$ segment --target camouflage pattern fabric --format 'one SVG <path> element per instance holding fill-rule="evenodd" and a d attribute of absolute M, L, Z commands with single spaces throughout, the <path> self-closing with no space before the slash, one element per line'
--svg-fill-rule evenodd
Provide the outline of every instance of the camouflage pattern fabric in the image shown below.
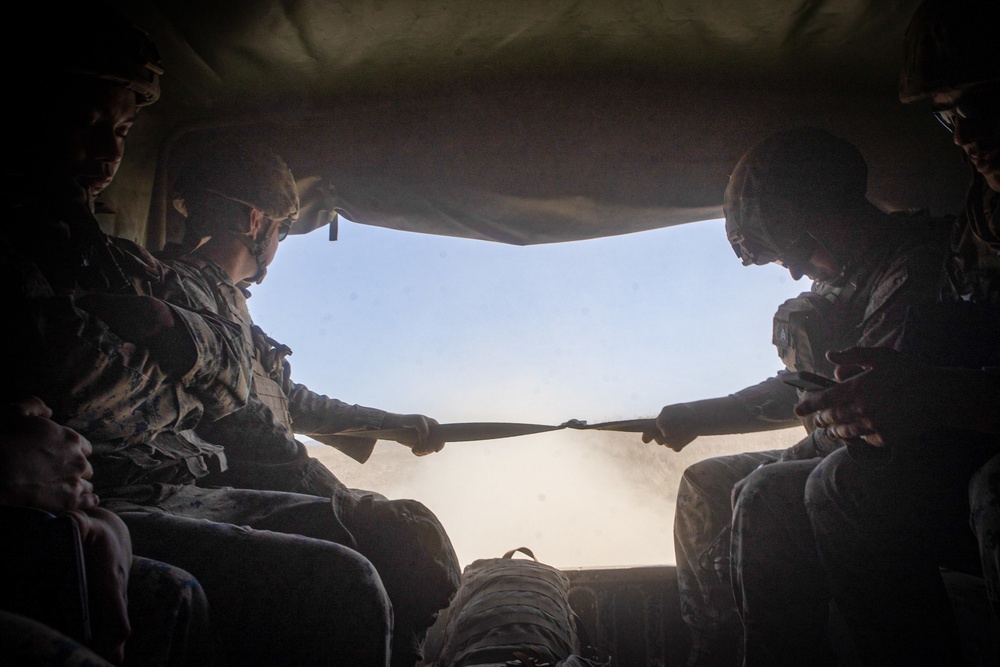
<path fill-rule="evenodd" d="M 6 663 L 26 667 L 112 667 L 112 663 L 108 662 L 87 648 L 66 636 L 39 622 L 7 611 L 0 610 L 0 653 Z"/>
<path fill-rule="evenodd" d="M 808 481 L 805 500 L 810 522 L 784 541 L 776 543 L 785 558 L 797 559 L 796 553 L 808 551 L 822 562 L 781 577 L 792 586 L 801 586 L 804 579 L 828 579 L 830 591 L 850 631 L 860 657 L 868 664 L 953 664 L 964 654 L 954 612 L 939 570 L 939 565 L 979 576 L 983 564 L 996 564 L 997 472 L 1000 443 L 993 437 L 955 431 L 933 432 L 915 441 L 893 445 L 893 456 L 877 466 L 843 449 L 823 461 Z M 980 529 L 978 550 L 975 535 L 969 528 L 971 478 L 972 484 L 973 527 Z M 995 597 L 995 575 L 986 574 L 989 581 Z"/>
<path fill-rule="evenodd" d="M 394 613 L 382 582 L 371 561 L 341 543 L 352 542 L 341 520 L 341 508 L 332 507 L 330 499 L 294 494 L 227 488 L 206 489 L 191 485 L 141 485 L 117 490 L 116 496 L 101 503 L 120 516 L 129 528 L 135 553 L 177 565 L 198 578 L 211 605 L 212 624 L 231 664 L 310 664 L 389 665 Z"/>
<path fill-rule="evenodd" d="M 117 489 L 140 482 L 166 483 L 148 488 L 183 490 L 212 467 L 222 468 L 221 449 L 197 437 L 192 430 L 202 419 L 216 419 L 243 406 L 249 393 L 252 352 L 249 335 L 214 311 L 170 305 L 175 318 L 185 327 L 196 350 L 196 362 L 182 378 L 169 378 L 145 350 L 119 339 L 104 323 L 74 306 L 74 297 L 91 291 L 164 296 L 190 284 L 134 243 L 105 236 L 91 217 L 50 215 L 31 204 L 36 199 L 14 191 L 0 242 L 0 296 L 8 318 L 2 334 L 10 364 L 5 389 L 12 397 L 35 393 L 54 409 L 54 419 L 78 430 L 94 443 L 95 482 L 104 505 L 114 512 Z M 218 634 L 235 664 L 277 664 L 299 655 L 298 663 L 352 664 L 384 667 L 388 664 L 392 614 L 383 586 L 369 561 L 355 552 L 329 542 L 185 517 L 148 517 L 157 510 L 119 499 L 117 506 L 133 509 L 129 523 L 136 554 L 179 565 L 192 563 L 191 573 L 201 581 L 217 615 Z"/>
<path fill-rule="evenodd" d="M 128 610 L 132 631 L 125 646 L 126 667 L 183 667 L 187 665 L 219 665 L 222 658 L 210 625 L 208 601 L 200 584 L 191 574 L 179 568 L 160 561 L 134 556 L 129 576 Z"/>
<path fill-rule="evenodd" d="M 821 429 L 813 432 L 788 451 L 742 454 L 701 462 L 681 479 L 674 526 L 682 615 L 692 631 L 695 649 L 691 652 L 689 666 L 728 664 L 737 658 L 739 636 L 778 621 L 771 619 L 751 620 L 755 625 L 743 632 L 734 599 L 733 588 L 745 585 L 732 579 L 734 568 L 741 568 L 734 552 L 731 564 L 724 546 L 758 538 L 753 535 L 727 535 L 733 516 L 731 493 L 734 484 L 766 461 L 799 459 L 813 462 L 839 448 L 842 443 L 830 440 Z M 812 293 L 833 300 L 826 339 L 840 341 L 837 347 L 891 345 L 902 335 L 907 308 L 913 304 L 934 302 L 939 288 L 946 230 L 939 221 L 921 216 L 894 217 L 899 224 L 912 226 L 912 230 L 901 228 L 892 243 L 872 253 L 850 278 L 846 288 L 835 288 L 815 282 Z M 736 394 L 755 417 L 775 421 L 793 419 L 798 393 L 774 377 Z M 805 477 L 788 482 L 799 485 L 798 496 L 801 500 Z M 769 550 L 760 558 L 775 558 Z M 757 474 L 747 479 L 747 489 Z M 744 611 L 743 624 L 748 620 Z"/>
<path fill-rule="evenodd" d="M 1000 453 L 987 461 L 973 476 L 969 486 L 970 511 L 970 521 L 978 542 L 980 555 L 988 596 L 996 621 L 1000 624 Z"/>
<path fill-rule="evenodd" d="M 951 299 L 961 299 L 996 305 L 1000 305 L 1000 260 L 997 250 L 1000 245 L 1000 194 L 993 191 L 987 186 L 982 175 L 974 172 L 973 183 L 967 196 L 965 208 L 954 226 L 951 240 L 948 265 L 948 282 L 945 288 L 945 297 Z"/>
<path fill-rule="evenodd" d="M 207 601 L 199 583 L 188 573 L 169 564 L 134 556 L 129 574 L 128 609 L 131 631 L 126 645 L 124 666 L 129 667 L 181 667 L 185 665 L 216 665 L 220 657 L 214 650 L 210 634 Z M 27 665 L 55 665 L 62 667 L 73 665 L 109 665 L 105 660 L 74 640 L 46 625 L 3 610 L 0 614 L 0 652 L 8 664 Z"/>
<path fill-rule="evenodd" d="M 435 624 L 427 658 L 440 667 L 467 667 L 512 664 L 555 664 L 581 652 L 579 629 L 581 622 L 569 603 L 569 581 L 563 572 L 535 559 L 531 551 L 521 548 L 531 559 L 512 558 L 515 549 L 500 558 L 479 559 L 467 566 L 462 574 L 461 586 L 451 605 Z"/>
<path fill-rule="evenodd" d="M 776 462 L 782 451 L 777 450 L 709 458 L 688 467 L 681 478 L 677 495 L 674 529 L 679 594 L 682 616 L 706 651 L 721 650 L 730 655 L 736 654 L 741 640 L 740 620 L 735 606 L 730 578 L 730 524 L 732 520 L 730 497 L 733 486 L 762 464 Z M 711 656 L 703 655 L 698 660 L 709 662 Z"/>
<path fill-rule="evenodd" d="M 877 664 L 949 664 L 962 654 L 953 609 L 942 582 L 939 566 L 984 576 L 995 623 L 1000 624 L 998 593 L 1000 568 L 1000 442 L 996 437 L 967 432 L 934 432 L 910 442 L 891 444 L 892 457 L 874 464 L 864 457 L 840 453 L 825 460 L 809 482 L 806 499 L 814 540 L 831 584 L 831 592 L 852 634 L 862 659 Z M 997 305 L 1000 292 L 998 212 L 1000 196 L 988 189 L 978 174 L 969 192 L 965 209 L 953 228 L 944 298 L 964 297 L 976 303 Z"/>
<path fill-rule="evenodd" d="M 373 451 L 376 440 L 357 437 L 345 437 L 336 435 L 345 430 L 365 430 L 379 427 L 386 413 L 381 410 L 354 405 L 311 391 L 307 387 L 291 380 L 291 367 L 286 357 L 291 354 L 291 349 L 266 335 L 259 327 L 255 326 L 253 332 L 255 353 L 254 376 L 254 389 L 256 394 L 274 413 L 277 419 L 292 432 L 311 437 L 337 449 L 360 463 L 367 461 Z"/>
<path fill-rule="evenodd" d="M 731 539 L 731 577 L 736 606 L 742 617 L 744 629 L 744 665 L 808 665 L 820 667 L 833 664 L 826 633 L 829 598 L 823 573 L 814 549 L 809 549 L 811 538 L 803 497 L 806 481 L 821 459 L 808 459 L 797 461 L 781 461 L 766 465 L 750 474 L 741 490 L 733 512 Z"/>
<path fill-rule="evenodd" d="M 31 394 L 41 397 L 53 410 L 53 419 L 82 433 L 94 444 L 95 485 L 99 488 L 121 482 L 99 473 L 105 463 L 127 470 L 155 470 L 161 466 L 205 470 L 217 450 L 173 435 L 196 425 L 203 418 L 214 419 L 243 406 L 249 393 L 250 377 L 246 369 L 252 352 L 228 321 L 210 315 L 172 306 L 173 315 L 186 328 L 195 346 L 197 362 L 182 378 L 169 378 L 145 349 L 129 344 L 110 331 L 104 323 L 74 305 L 74 298 L 91 290 L 101 292 L 114 279 L 97 270 L 109 263 L 115 268 L 106 272 L 125 276 L 132 289 L 148 292 L 153 286 L 172 279 L 166 268 L 138 245 L 102 234 L 93 220 L 67 220 L 26 206 L 12 206 L 0 242 L 0 296 L 8 318 L 0 336 L 0 344 L 10 352 L 5 395 L 8 399 Z M 103 249 L 104 265 L 90 264 L 82 244 Z M 24 220 L 30 210 L 39 217 Z"/>
<path fill-rule="evenodd" d="M 200 479 L 199 484 L 262 490 L 314 496 L 331 516 L 325 520 L 338 528 L 316 536 L 354 548 L 374 563 L 392 603 L 395 621 L 393 641 L 394 663 L 412 665 L 420 656 L 419 646 L 440 609 L 445 607 L 457 589 L 460 573 L 453 545 L 437 517 L 424 504 L 408 499 L 388 499 L 378 494 L 350 490 L 298 442 L 291 431 L 301 423 L 311 430 L 333 431 L 371 425 L 385 413 L 324 397 L 292 382 L 286 355 L 291 351 L 263 334 L 260 329 L 251 325 L 244 294 L 221 275 L 221 271 L 211 263 L 196 256 L 167 262 L 186 280 L 179 287 L 183 294 L 164 294 L 164 298 L 232 318 L 253 338 L 255 351 L 253 385 L 245 408 L 196 429 L 199 437 L 224 449 L 228 470 Z M 218 518 L 208 499 L 200 513 L 189 514 L 229 522 L 228 514 Z M 295 528 L 278 527 L 283 532 L 301 532 Z M 214 292 L 205 291 L 205 286 L 215 286 Z"/>

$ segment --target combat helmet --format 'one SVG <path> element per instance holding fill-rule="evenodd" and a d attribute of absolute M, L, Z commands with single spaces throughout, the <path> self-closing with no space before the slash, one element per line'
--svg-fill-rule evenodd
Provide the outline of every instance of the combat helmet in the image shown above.
<path fill-rule="evenodd" d="M 829 242 L 842 230 L 828 229 L 829 212 L 851 211 L 868 204 L 866 197 L 868 170 L 866 161 L 855 145 L 820 128 L 802 127 L 776 133 L 756 144 L 742 157 L 731 175 L 724 197 L 725 227 L 729 241 L 744 265 L 777 263 L 787 266 L 806 262 L 818 247 L 823 247 L 846 274 L 851 258 L 838 249 L 841 244 Z"/>
<path fill-rule="evenodd" d="M 67 75 L 99 78 L 123 85 L 135 92 L 138 107 L 148 106 L 160 97 L 160 78 L 164 72 L 159 52 L 147 32 L 135 24 L 109 4 L 98 0 L 79 0 L 60 7 L 55 16 L 37 16 L 41 23 L 52 25 L 46 49 L 39 56 L 42 65 L 58 77 Z M 37 71 L 25 71 L 21 76 L 28 79 L 37 78 Z M 42 13 L 44 9 L 36 8 L 33 12 Z"/>
<path fill-rule="evenodd" d="M 1000 3 L 995 0 L 925 0 L 910 19 L 904 38 L 903 61 L 899 85 L 899 98 L 904 104 L 927 98 L 936 93 L 963 89 L 989 82 L 1000 81 Z"/>
<path fill-rule="evenodd" d="M 224 136 L 198 147 L 195 158 L 185 166 L 179 175 L 175 184 L 174 207 L 186 217 L 199 210 L 204 202 L 216 199 L 228 200 L 259 211 L 273 223 L 257 235 L 252 237 L 245 229 L 232 226 L 227 219 L 220 230 L 215 221 L 192 215 L 187 225 L 198 229 L 189 229 L 186 236 L 196 235 L 205 238 L 221 231 L 239 239 L 257 260 L 259 272 L 252 280 L 259 283 L 266 273 L 265 252 L 270 242 L 270 233 L 274 224 L 282 225 L 286 234 L 298 215 L 300 204 L 296 182 L 290 169 L 282 158 L 265 146 L 231 136 Z"/>

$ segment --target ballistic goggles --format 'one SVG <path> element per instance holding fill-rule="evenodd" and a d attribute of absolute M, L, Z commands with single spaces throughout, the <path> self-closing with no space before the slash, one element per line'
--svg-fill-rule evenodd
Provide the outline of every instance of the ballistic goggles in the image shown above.
<path fill-rule="evenodd" d="M 775 263 L 785 268 L 800 267 L 808 261 L 817 247 L 817 241 L 808 233 L 802 233 L 788 244 L 778 243 L 769 232 L 762 213 L 759 197 L 740 197 L 738 202 L 731 202 L 725 208 L 727 236 L 733 250 L 744 266 Z"/>

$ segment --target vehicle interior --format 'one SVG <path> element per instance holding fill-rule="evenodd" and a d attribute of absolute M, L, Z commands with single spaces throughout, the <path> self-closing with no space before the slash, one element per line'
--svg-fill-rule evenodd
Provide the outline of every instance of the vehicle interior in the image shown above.
<path fill-rule="evenodd" d="M 573 0 L 493 2 L 481 0 L 380 0 L 363 3 L 337 0 L 118 0 L 115 4 L 153 37 L 164 63 L 161 100 L 141 112 L 117 178 L 103 196 L 101 222 L 107 231 L 156 249 L 181 235 L 182 219 L 173 206 L 172 188 L 178 169 L 207 136 L 236 131 L 264 141 L 286 160 L 301 187 L 302 211 L 291 232 L 324 244 L 337 239 L 340 219 L 360 225 L 514 246 L 558 244 L 630 234 L 722 218 L 722 197 L 731 169 L 748 146 L 779 128 L 818 125 L 857 144 L 870 162 L 869 194 L 889 210 L 927 208 L 940 215 L 960 211 L 969 179 L 968 167 L 924 105 L 901 105 L 897 95 L 903 32 L 918 0 L 746 0 L 714 3 L 683 0 Z M 587 639 L 624 667 L 683 664 L 690 643 L 679 611 L 673 566 L 665 563 L 641 567 L 565 569 L 572 585 L 570 599 L 587 630 Z M 989 606 L 975 598 L 978 582 L 960 581 L 954 587 L 971 646 L 981 641 Z"/>

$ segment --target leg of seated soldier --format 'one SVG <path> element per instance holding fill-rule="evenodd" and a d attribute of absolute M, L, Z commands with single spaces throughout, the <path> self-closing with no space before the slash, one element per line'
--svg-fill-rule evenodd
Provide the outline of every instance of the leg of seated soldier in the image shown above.
<path fill-rule="evenodd" d="M 1000 453 L 988 460 L 974 475 L 970 484 L 969 491 L 971 510 L 971 523 L 979 544 L 980 557 L 990 603 L 996 620 L 1000 623 Z"/>
<path fill-rule="evenodd" d="M 50 627 L 32 619 L 0 609 L 0 654 L 5 664 L 17 665 L 21 667 L 112 667 L 112 663 L 108 662 L 89 649 Z"/>
<path fill-rule="evenodd" d="M 189 573 L 179 568 L 160 561 L 134 556 L 130 572 L 128 594 L 128 611 L 133 630 L 126 645 L 125 664 L 146 667 L 181 667 L 189 665 L 223 665 L 219 646 L 210 629 L 208 602 L 200 583 Z"/>
<path fill-rule="evenodd" d="M 412 665 L 422 658 L 421 647 L 428 631 L 440 611 L 447 607 L 458 588 L 461 574 L 456 554 L 449 538 L 435 515 L 421 503 L 407 499 L 387 499 L 377 494 L 360 495 L 357 503 L 345 515 L 345 521 L 357 540 L 357 549 L 373 562 L 382 579 L 393 605 L 395 624 L 393 640 L 393 665 Z"/>
<path fill-rule="evenodd" d="M 282 664 L 375 665 L 385 667 L 389 662 L 389 644 L 392 628 L 392 610 L 385 590 L 371 563 L 357 552 L 325 540 L 259 529 L 241 521 L 225 522 L 185 516 L 183 510 L 196 515 L 198 497 L 177 498 L 176 494 L 162 498 L 165 508 L 132 503 L 118 499 L 105 500 L 105 505 L 119 513 L 129 527 L 136 553 L 172 563 L 193 574 L 200 581 L 211 605 L 213 626 L 220 632 L 230 664 Z M 219 516 L 226 514 L 225 508 L 216 507 L 209 513 Z M 231 501 L 251 500 L 250 496 L 229 497 Z M 232 506 L 232 517 L 240 516 L 241 508 Z M 248 516 L 260 513 L 260 507 L 250 507 Z"/>
<path fill-rule="evenodd" d="M 412 665 L 421 657 L 419 646 L 440 610 L 446 607 L 457 589 L 460 577 L 457 555 L 446 533 L 435 515 L 418 501 L 404 499 L 388 500 L 375 494 L 357 495 L 347 490 L 331 499 L 297 494 L 228 488 L 210 489 L 189 486 L 180 488 L 169 498 L 159 498 L 155 503 L 168 512 L 208 518 L 262 530 L 290 533 L 345 544 L 368 558 L 375 567 L 392 604 L 394 622 L 393 643 L 393 665 Z"/>
<path fill-rule="evenodd" d="M 681 614 L 692 633 L 692 649 L 687 667 L 736 664 L 742 633 L 742 625 L 736 609 L 730 577 L 729 554 L 729 530 L 732 519 L 731 491 L 735 483 L 748 475 L 762 463 L 776 461 L 781 451 L 772 451 L 710 458 L 694 464 L 685 470 L 678 488 L 674 526 L 674 535 Z"/>
<path fill-rule="evenodd" d="M 319 461 L 309 457 L 301 443 L 298 455 L 286 454 L 283 460 L 260 466 L 244 463 L 241 473 L 243 482 L 250 473 L 255 482 L 267 488 L 291 488 L 308 496 L 295 496 L 291 504 L 286 497 L 281 510 L 269 499 L 263 512 L 239 515 L 237 523 L 284 532 L 293 532 L 338 542 L 355 548 L 374 563 L 393 605 L 394 615 L 393 653 L 394 664 L 411 665 L 422 657 L 419 647 L 440 610 L 446 607 L 457 589 L 461 573 L 451 541 L 438 519 L 428 508 L 414 500 L 392 500 L 374 492 L 349 489 Z M 353 540 L 340 534 L 346 528 Z M 216 496 L 228 493 L 218 490 L 211 492 Z"/>
<path fill-rule="evenodd" d="M 906 449 L 894 452 L 891 459 L 873 464 L 865 455 L 864 445 L 839 451 L 823 461 L 807 485 L 806 500 L 821 560 L 826 570 L 832 594 L 852 636 L 857 651 L 866 664 L 906 665 L 917 664 L 953 664 L 961 650 L 953 610 L 940 575 L 939 565 L 946 564 L 964 572 L 979 570 L 969 525 L 968 486 L 976 461 L 986 460 L 963 434 L 937 433 L 923 442 L 907 444 Z"/>
<path fill-rule="evenodd" d="M 744 625 L 744 664 L 748 666 L 832 665 L 832 655 L 827 646 L 829 597 L 823 571 L 817 556 L 811 528 L 804 504 L 806 481 L 820 459 L 772 463 L 751 473 L 741 490 L 734 509 L 732 544 L 732 559 L 734 592 Z"/>
<path fill-rule="evenodd" d="M 282 468 L 286 472 L 294 470 L 301 493 L 333 499 L 340 519 L 355 539 L 354 547 L 375 565 L 392 603 L 394 612 L 393 665 L 412 665 L 422 657 L 420 646 L 441 609 L 446 608 L 459 585 L 461 572 L 453 546 L 442 524 L 426 506 L 411 499 L 389 499 L 379 493 L 347 488 L 318 460 L 305 456 L 295 466 L 287 465 Z M 310 516 L 312 511 L 327 516 L 330 510 L 329 503 L 319 504 L 309 500 L 310 514 L 302 531 L 323 525 L 324 521 Z M 322 534 L 306 532 L 314 536 L 329 539 Z"/>

